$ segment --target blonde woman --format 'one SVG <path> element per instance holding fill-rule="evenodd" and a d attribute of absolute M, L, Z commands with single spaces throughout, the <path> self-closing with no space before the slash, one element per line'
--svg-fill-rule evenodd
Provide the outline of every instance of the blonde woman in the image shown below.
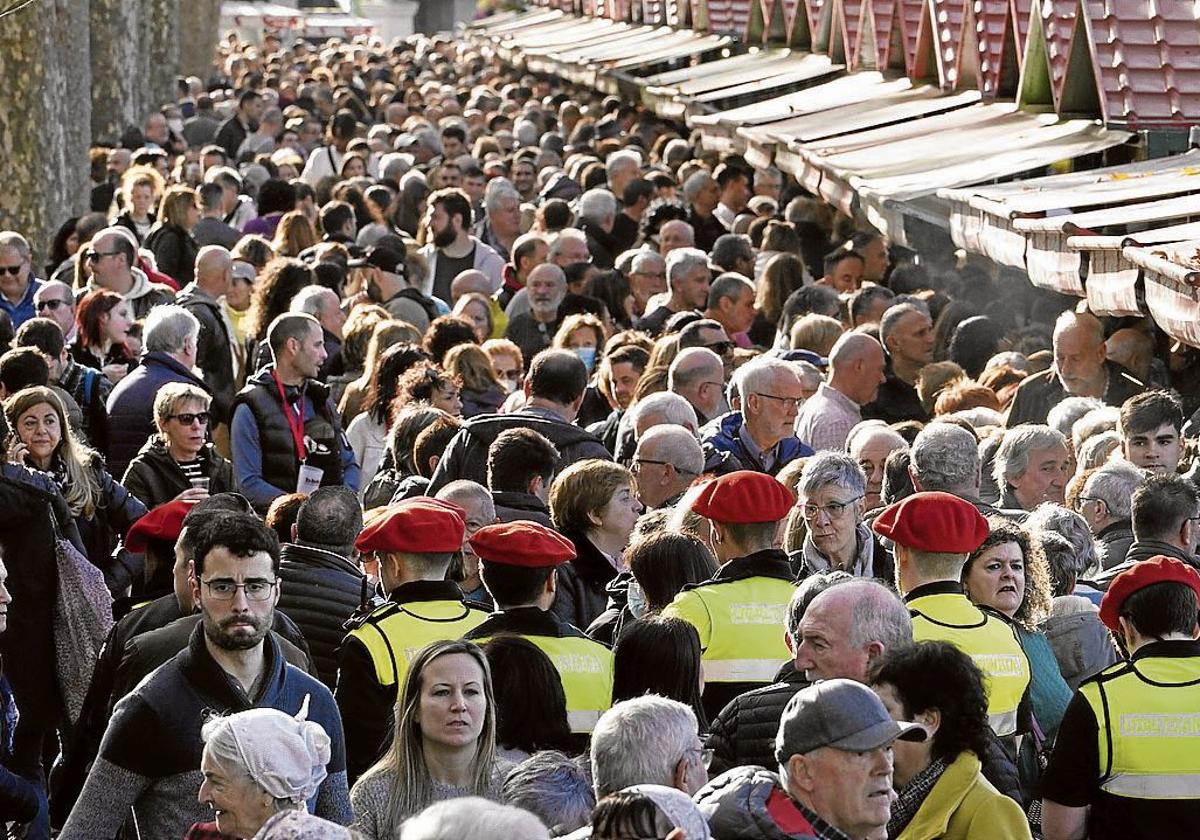
<path fill-rule="evenodd" d="M 59 488 L 74 518 L 89 558 L 98 568 L 107 569 L 118 538 L 123 537 L 134 522 L 146 513 L 146 507 L 107 472 L 99 455 L 77 439 L 68 424 L 63 404 L 55 392 L 44 386 L 23 388 L 5 402 L 4 409 L 10 430 L 6 445 L 7 461 L 47 473 Z"/>
<path fill-rule="evenodd" d="M 204 391 L 189 383 L 171 382 L 162 387 L 155 396 L 153 414 L 158 434 L 152 436 L 129 465 L 122 480 L 125 487 L 150 509 L 175 499 L 200 499 L 212 494 L 238 490 L 230 462 L 217 453 L 207 437 L 211 427 L 210 396 Z"/>
<path fill-rule="evenodd" d="M 113 218 L 113 225 L 122 226 L 133 232 L 139 244 L 143 243 L 155 223 L 154 211 L 165 188 L 164 178 L 155 170 L 147 166 L 133 166 L 122 175 L 119 193 L 124 210 Z"/>
<path fill-rule="evenodd" d="M 299 257 L 302 252 L 318 243 L 320 239 L 313 224 L 302 210 L 293 210 L 284 214 L 276 227 L 272 246 L 277 255 L 289 257 Z"/>
<path fill-rule="evenodd" d="M 191 187 L 175 185 L 166 190 L 159 205 L 158 221 L 145 239 L 145 246 L 153 252 L 158 270 L 170 276 L 182 287 L 194 280 L 194 264 L 200 247 L 190 232 L 199 220 L 199 210 L 197 194 Z"/>
<path fill-rule="evenodd" d="M 368 840 L 394 840 L 403 822 L 433 803 L 470 795 L 498 800 L 504 772 L 512 766 L 496 757 L 496 721 L 490 667 L 480 647 L 465 641 L 439 641 L 424 648 L 412 659 L 395 712 L 394 737 L 385 755 L 358 780 L 350 794 L 356 821 L 352 827 Z"/>

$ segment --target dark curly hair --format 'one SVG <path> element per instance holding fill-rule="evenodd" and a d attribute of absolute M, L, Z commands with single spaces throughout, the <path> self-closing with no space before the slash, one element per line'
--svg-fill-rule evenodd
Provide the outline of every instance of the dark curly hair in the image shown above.
<path fill-rule="evenodd" d="M 911 720 L 913 716 L 936 708 L 941 714 L 940 725 L 932 740 L 932 757 L 950 763 L 966 749 L 981 757 L 985 755 L 989 744 L 989 723 L 987 713 L 987 696 L 982 672 L 972 659 L 953 644 L 941 641 L 924 641 L 888 651 L 882 659 L 873 686 L 888 685 L 894 689 L 903 707 L 903 719 Z"/>
<path fill-rule="evenodd" d="M 400 378 L 416 364 L 427 359 L 425 352 L 418 347 L 408 342 L 401 342 L 387 348 L 380 358 L 368 387 L 368 391 L 363 404 L 363 409 L 375 422 L 386 425 L 391 404 L 397 393 Z"/>
<path fill-rule="evenodd" d="M 315 276 L 310 266 L 294 258 L 279 257 L 272 260 L 264 267 L 255 284 L 249 315 L 250 322 L 248 331 L 256 343 L 264 339 L 269 326 L 277 316 L 288 311 L 289 305 L 297 293 L 306 286 L 315 284 Z"/>
<path fill-rule="evenodd" d="M 688 217 L 688 211 L 682 203 L 667 199 L 655 199 L 649 206 L 644 214 L 640 231 L 643 239 L 648 241 L 657 237 L 662 224 L 670 220 L 681 220 L 686 221 Z"/>
<path fill-rule="evenodd" d="M 444 372 L 437 366 L 427 361 L 415 363 L 402 375 L 396 385 L 396 393 L 391 405 L 393 415 L 412 403 L 431 403 L 435 391 L 451 387 L 460 387 L 459 381 L 451 375 Z"/>
<path fill-rule="evenodd" d="M 1029 531 L 1007 519 L 998 516 L 988 517 L 990 532 L 978 549 L 970 554 L 962 570 L 961 580 L 965 582 L 973 563 L 977 561 L 985 551 L 996 546 L 1009 543 L 1015 544 L 1020 548 L 1024 562 L 1024 574 L 1025 586 L 1021 605 L 1011 620 L 1032 632 L 1050 614 L 1051 592 L 1050 575 L 1046 561 L 1039 545 L 1032 540 Z"/>
<path fill-rule="evenodd" d="M 437 365 L 442 365 L 447 351 L 460 344 L 478 343 L 473 324 L 464 318 L 453 315 L 444 315 L 434 320 L 429 326 L 424 335 L 423 348 Z"/>

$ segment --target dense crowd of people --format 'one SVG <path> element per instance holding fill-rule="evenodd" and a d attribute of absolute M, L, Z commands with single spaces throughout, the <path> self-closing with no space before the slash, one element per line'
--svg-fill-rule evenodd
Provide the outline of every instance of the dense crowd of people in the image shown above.
<path fill-rule="evenodd" d="M 0 818 L 33 839 L 497 838 L 923 840 L 927 838 L 1163 838 L 1200 832 L 1200 766 L 1190 745 L 1200 701 L 1200 495 L 1192 434 L 1200 398 L 1195 351 L 1167 344 L 1149 320 L 1098 318 L 1079 305 L 990 274 L 951 253 L 912 253 L 831 208 L 774 169 L 706 150 L 683 128 L 610 96 L 506 68 L 470 41 L 222 41 L 212 79 L 180 79 L 178 97 L 92 156 L 91 212 L 66 221 L 50 243 L 0 231 L 0 385 L 6 446 L 0 472 Z"/>

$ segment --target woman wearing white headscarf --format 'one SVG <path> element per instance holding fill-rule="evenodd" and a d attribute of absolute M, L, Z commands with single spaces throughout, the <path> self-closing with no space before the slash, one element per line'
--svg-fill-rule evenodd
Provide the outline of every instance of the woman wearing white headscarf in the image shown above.
<path fill-rule="evenodd" d="M 307 807 L 327 774 L 325 769 L 331 754 L 330 738 L 319 724 L 307 720 L 308 698 L 294 718 L 274 709 L 254 709 L 210 720 L 200 731 L 204 746 L 201 768 L 205 778 L 199 792 L 199 799 L 214 809 L 217 827 L 223 835 L 258 840 L 350 840 L 348 829 L 309 814 Z"/>

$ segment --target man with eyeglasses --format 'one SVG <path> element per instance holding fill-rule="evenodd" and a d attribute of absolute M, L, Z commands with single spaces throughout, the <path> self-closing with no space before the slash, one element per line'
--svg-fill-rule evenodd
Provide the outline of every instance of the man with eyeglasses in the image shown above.
<path fill-rule="evenodd" d="M 1146 480 L 1147 474 L 1131 464 L 1118 460 L 1107 463 L 1091 472 L 1074 502 L 1075 511 L 1084 518 L 1095 541 L 1096 552 L 1102 571 L 1123 563 L 1134 540 L 1131 517 L 1131 499 L 1138 487 Z"/>
<path fill-rule="evenodd" d="M 791 491 L 774 478 L 753 471 L 738 471 L 713 480 L 702 489 L 691 510 L 712 522 L 712 549 L 721 565 L 711 579 L 682 591 L 662 613 L 686 620 L 698 629 L 706 682 L 702 699 L 707 716 L 712 720 L 737 695 L 772 683 L 782 664 L 791 657 L 780 629 L 794 589 L 794 574 L 786 554 L 776 546 L 779 526 L 797 500 Z"/>
<path fill-rule="evenodd" d="M 722 474 L 738 470 L 753 470 L 774 476 L 795 458 L 811 456 L 814 452 L 792 432 L 800 405 L 804 401 L 803 386 L 799 373 L 790 363 L 778 359 L 760 358 L 747 364 L 741 376 L 742 409 L 725 415 L 716 426 L 701 439 L 706 458 L 706 470 Z"/>
<path fill-rule="evenodd" d="M 1106 590 L 1115 577 L 1138 562 L 1160 555 L 1179 560 L 1194 568 L 1200 569 L 1200 559 L 1196 555 L 1196 548 L 1200 540 L 1200 493 L 1192 483 L 1180 476 L 1170 475 L 1152 475 L 1133 492 L 1130 507 L 1134 539 L 1122 562 L 1103 571 L 1092 582 L 1098 589 Z"/>
<path fill-rule="evenodd" d="M 19 328 L 21 324 L 37 315 L 34 298 L 37 291 L 44 283 L 33 276 L 30 246 L 24 237 L 15 231 L 0 231 L 0 310 L 8 315 L 15 328 Z"/>
<path fill-rule="evenodd" d="M 91 270 L 91 277 L 86 287 L 77 293 L 78 298 L 95 288 L 104 288 L 121 295 L 130 308 L 133 318 L 139 320 L 145 318 L 154 306 L 175 301 L 175 293 L 169 286 L 151 281 L 147 275 L 137 264 L 137 244 L 133 234 L 125 228 L 117 226 L 104 229 L 97 233 L 83 256 Z"/>
<path fill-rule="evenodd" d="M 630 468 L 635 480 L 638 499 L 649 510 L 673 507 L 700 474 L 704 465 L 703 452 L 694 435 L 682 426 L 674 425 L 654 426 L 640 437 Z"/>
<path fill-rule="evenodd" d="M 850 432 L 862 419 L 862 407 L 875 400 L 879 387 L 885 380 L 885 359 L 883 349 L 879 342 L 871 336 L 854 332 L 841 335 L 830 351 L 828 380 L 820 383 L 816 393 L 806 401 L 798 416 L 795 427 L 797 436 L 818 451 L 824 450 L 843 451 Z"/>
<path fill-rule="evenodd" d="M 116 704 L 97 758 L 59 837 L 71 840 L 116 836 L 127 819 L 134 820 L 143 839 L 182 837 L 194 823 L 210 819 L 211 811 L 198 801 L 195 793 L 202 781 L 200 729 L 215 708 L 228 713 L 268 707 L 293 716 L 306 705 L 309 719 L 321 724 L 331 741 L 331 757 L 326 767 L 328 775 L 316 793 L 315 814 L 343 825 L 351 821 L 342 724 L 333 696 L 323 684 L 286 661 L 278 640 L 270 631 L 279 595 L 278 576 L 280 549 L 276 535 L 251 514 L 225 514 L 203 526 L 195 545 L 191 592 L 202 620 L 193 630 L 185 650 L 158 669 Z"/>
<path fill-rule="evenodd" d="M 48 318 L 55 322 L 63 333 L 65 342 L 69 345 L 76 339 L 78 328 L 75 317 L 75 300 L 70 286 L 65 283 L 51 280 L 44 283 L 38 287 L 34 295 L 34 305 L 36 317 Z"/>
<path fill-rule="evenodd" d="M 708 318 L 701 318 L 687 323 L 680 331 L 679 346 L 681 351 L 694 348 L 706 348 L 722 359 L 722 380 L 728 381 L 733 372 L 736 345 L 723 325 L 718 321 Z"/>

